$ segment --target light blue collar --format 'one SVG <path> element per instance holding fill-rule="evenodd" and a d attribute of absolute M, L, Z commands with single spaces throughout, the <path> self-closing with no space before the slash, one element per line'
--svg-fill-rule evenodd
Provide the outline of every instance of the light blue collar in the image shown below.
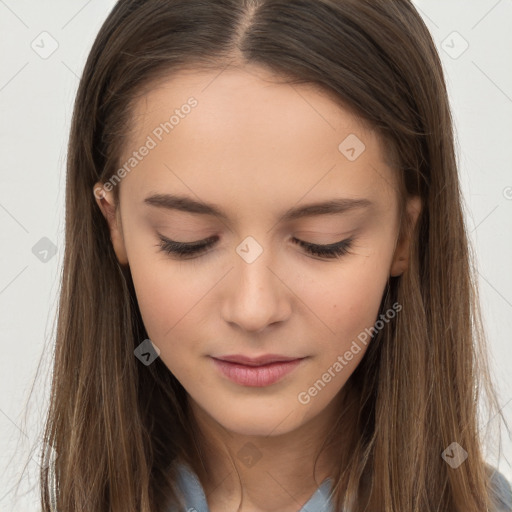
<path fill-rule="evenodd" d="M 184 495 L 186 506 L 185 512 L 210 512 L 202 486 L 195 473 L 186 465 L 182 463 L 177 463 L 178 473 L 178 480 L 179 486 Z M 299 512 L 335 512 L 330 500 L 331 478 L 326 478 L 305 505 L 301 508 Z"/>
<path fill-rule="evenodd" d="M 177 462 L 178 476 L 178 484 L 185 498 L 186 509 L 180 512 L 210 512 L 202 486 L 195 473 L 185 464 Z M 512 512 L 512 486 L 500 472 L 495 469 L 491 477 L 491 484 L 496 494 L 496 508 L 492 511 L 499 512 Z M 332 479 L 326 478 L 305 505 L 301 508 L 299 512 L 334 512 L 334 508 L 330 497 L 331 485 Z M 179 512 L 174 510 L 168 512 Z"/>

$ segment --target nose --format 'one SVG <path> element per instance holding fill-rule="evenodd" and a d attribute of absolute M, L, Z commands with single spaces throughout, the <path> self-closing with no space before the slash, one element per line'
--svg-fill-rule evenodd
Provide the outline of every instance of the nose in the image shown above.
<path fill-rule="evenodd" d="M 235 268 L 229 274 L 229 280 L 224 292 L 222 307 L 222 316 L 225 321 L 241 329 L 255 333 L 259 333 L 265 330 L 270 325 L 286 321 L 290 316 L 292 308 L 289 288 L 284 283 L 285 279 L 272 267 L 272 263 L 264 251 L 253 263 L 248 263 L 241 258 L 235 259 Z"/>

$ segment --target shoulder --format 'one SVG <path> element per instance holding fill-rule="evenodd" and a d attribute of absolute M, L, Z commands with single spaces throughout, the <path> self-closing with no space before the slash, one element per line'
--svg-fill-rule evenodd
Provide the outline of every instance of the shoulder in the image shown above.
<path fill-rule="evenodd" d="M 494 468 L 490 467 L 489 469 L 490 473 L 490 483 L 493 493 L 496 506 L 493 512 L 512 512 L 512 484 L 506 479 L 504 475 Z"/>

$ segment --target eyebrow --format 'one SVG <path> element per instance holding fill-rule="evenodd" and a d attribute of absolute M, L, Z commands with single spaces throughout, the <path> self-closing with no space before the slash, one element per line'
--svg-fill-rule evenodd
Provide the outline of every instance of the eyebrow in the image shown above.
<path fill-rule="evenodd" d="M 292 208 L 284 212 L 278 219 L 279 222 L 285 222 L 305 217 L 332 214 L 341 214 L 352 210 L 370 208 L 375 204 L 366 198 L 335 198 L 330 200 L 321 202 L 314 203 Z M 169 210 L 176 210 L 194 214 L 211 215 L 224 220 L 229 220 L 227 215 L 217 206 L 210 203 L 197 201 L 187 196 L 167 194 L 153 194 L 144 199 L 145 204 L 151 206 Z"/>

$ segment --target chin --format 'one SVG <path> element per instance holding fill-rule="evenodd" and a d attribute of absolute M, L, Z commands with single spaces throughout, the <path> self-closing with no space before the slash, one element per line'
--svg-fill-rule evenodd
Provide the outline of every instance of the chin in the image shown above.
<path fill-rule="evenodd" d="M 235 412 L 232 407 L 224 411 L 215 411 L 213 414 L 209 413 L 222 427 L 229 431 L 238 435 L 247 436 L 253 436 L 270 437 L 286 434 L 298 428 L 308 420 L 306 416 L 307 408 L 293 404 L 288 408 L 283 407 L 276 411 L 270 412 L 264 408 L 241 409 Z"/>

